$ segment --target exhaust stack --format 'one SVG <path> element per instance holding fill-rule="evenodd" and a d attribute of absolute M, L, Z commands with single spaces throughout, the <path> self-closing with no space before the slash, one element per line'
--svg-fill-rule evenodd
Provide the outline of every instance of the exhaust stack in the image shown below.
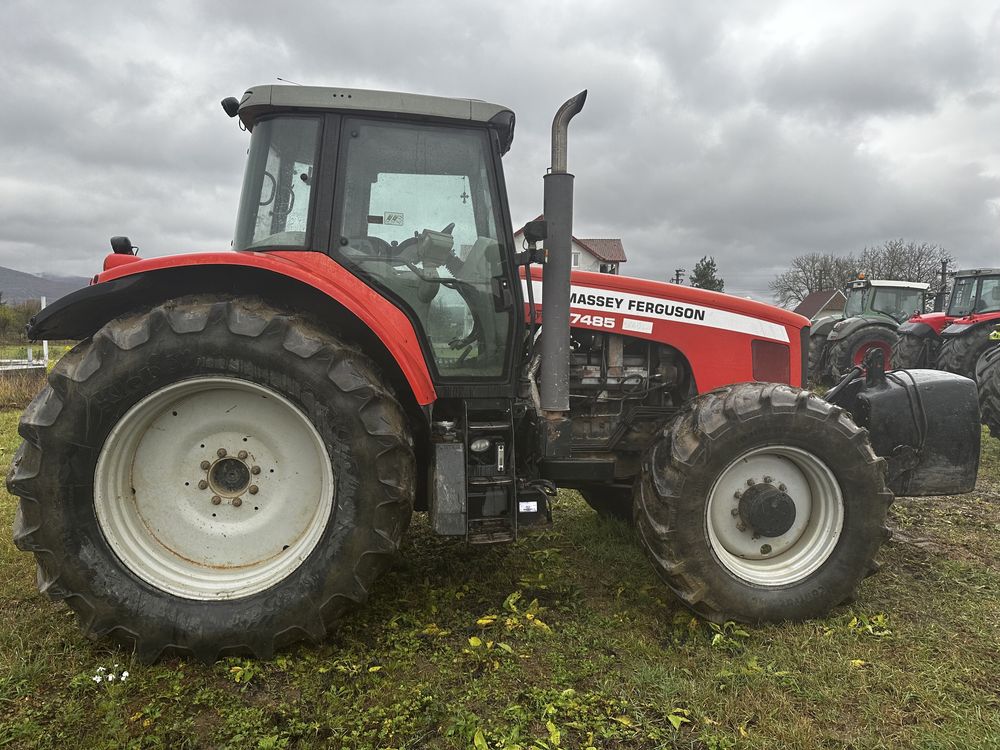
<path fill-rule="evenodd" d="M 569 322 L 572 226 L 573 210 L 573 174 L 567 173 L 567 138 L 569 122 L 583 108 L 587 94 L 585 90 L 564 103 L 557 112 L 552 122 L 552 158 L 550 170 L 544 177 L 544 218 L 547 224 L 546 257 L 543 285 L 543 321 L 540 352 L 542 361 L 542 374 L 540 386 L 540 402 L 545 418 L 542 440 L 542 451 L 545 456 L 568 456 L 570 451 L 569 386 L 570 328 Z"/>

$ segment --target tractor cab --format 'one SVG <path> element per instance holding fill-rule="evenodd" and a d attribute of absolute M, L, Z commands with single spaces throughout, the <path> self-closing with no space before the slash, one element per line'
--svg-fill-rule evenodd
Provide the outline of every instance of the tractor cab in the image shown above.
<path fill-rule="evenodd" d="M 425 358 L 439 391 L 474 396 L 477 384 L 488 384 L 491 391 L 512 395 L 515 343 L 518 339 L 520 308 L 500 160 L 513 138 L 513 113 L 502 107 L 477 101 L 378 92 L 307 87 L 265 86 L 249 89 L 235 110 L 251 137 L 234 242 L 236 251 L 313 251 L 326 254 L 402 308 L 421 334 Z"/>

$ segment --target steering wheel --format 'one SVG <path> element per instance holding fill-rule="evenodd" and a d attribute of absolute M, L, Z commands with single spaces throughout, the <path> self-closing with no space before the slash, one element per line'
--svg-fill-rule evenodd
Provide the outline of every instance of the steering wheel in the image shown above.
<path fill-rule="evenodd" d="M 415 244 L 421 239 L 422 233 L 418 233 L 411 237 L 404 240 L 397 245 L 391 247 L 394 256 L 397 256 L 407 248 Z M 452 222 L 440 230 L 442 234 L 451 235 L 456 223 Z"/>

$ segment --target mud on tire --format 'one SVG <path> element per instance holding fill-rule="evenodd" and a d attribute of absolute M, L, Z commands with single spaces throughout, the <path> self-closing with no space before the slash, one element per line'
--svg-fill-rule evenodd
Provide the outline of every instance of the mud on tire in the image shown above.
<path fill-rule="evenodd" d="M 640 538 L 659 575 L 686 605 L 710 621 L 768 621 L 799 620 L 820 616 L 853 596 L 861 580 L 876 569 L 875 554 L 889 534 L 884 522 L 892 497 L 885 484 L 885 462 L 873 453 L 866 435 L 842 410 L 805 391 L 774 384 L 748 383 L 725 387 L 696 398 L 665 431 L 647 455 L 635 495 L 635 521 Z M 755 537 L 755 528 L 739 531 L 744 506 L 735 493 L 747 494 L 756 485 L 756 500 L 787 492 L 784 510 L 794 501 L 799 515 L 805 510 L 805 530 L 798 538 L 792 529 L 782 535 Z M 752 559 L 756 545 L 789 545 L 782 552 Z M 750 557 L 742 558 L 738 551 L 748 544 Z M 756 512 L 750 507 L 748 515 L 764 526 Z"/>
<path fill-rule="evenodd" d="M 189 297 L 113 320 L 65 356 L 49 376 L 49 383 L 28 407 L 18 428 L 23 440 L 8 477 L 8 489 L 21 498 L 14 526 L 14 544 L 36 556 L 38 589 L 53 599 L 64 601 L 76 612 L 81 629 L 90 636 L 108 636 L 134 650 L 147 663 L 166 653 L 190 654 L 206 662 L 236 652 L 267 658 L 281 646 L 305 638 L 319 640 L 352 604 L 364 601 L 375 578 L 394 558 L 412 512 L 415 466 L 408 426 L 402 407 L 381 381 L 371 360 L 318 327 L 256 300 Z M 316 544 L 300 559 L 286 565 L 268 587 L 245 596 L 238 589 L 216 597 L 187 598 L 157 587 L 133 556 L 131 568 L 118 557 L 95 512 L 95 471 L 107 437 L 137 403 L 191 378 L 232 379 L 274 392 L 315 428 L 317 455 L 332 468 L 333 497 L 315 517 Z M 289 498 L 269 498 L 276 504 Z"/>

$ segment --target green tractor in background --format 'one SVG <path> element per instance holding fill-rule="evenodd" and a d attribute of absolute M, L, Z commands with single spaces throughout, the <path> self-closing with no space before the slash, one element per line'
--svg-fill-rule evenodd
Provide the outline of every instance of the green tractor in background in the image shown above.
<path fill-rule="evenodd" d="M 925 283 L 890 280 L 870 280 L 860 277 L 848 284 L 844 291 L 847 298 L 843 311 L 819 317 L 811 321 L 809 352 L 809 378 L 814 383 L 835 383 L 853 367 L 861 364 L 869 351 L 879 349 L 883 351 L 887 368 L 891 367 L 891 352 L 897 337 L 896 328 L 915 313 L 924 311 L 926 293 L 929 285 Z"/>

